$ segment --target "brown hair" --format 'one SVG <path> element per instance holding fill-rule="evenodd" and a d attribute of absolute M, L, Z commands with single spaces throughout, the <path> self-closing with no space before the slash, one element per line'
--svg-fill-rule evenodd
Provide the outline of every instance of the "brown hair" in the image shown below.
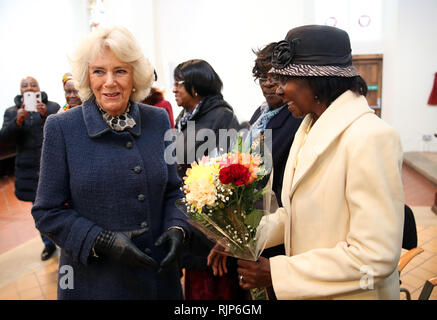
<path fill-rule="evenodd" d="M 273 49 L 274 49 L 277 43 L 276 42 L 272 42 L 263 48 L 259 50 L 252 50 L 255 54 L 257 56 L 255 60 L 255 64 L 252 70 L 252 73 L 255 79 L 257 79 L 266 75 L 272 67 L 272 61 L 271 63 L 273 53 Z"/>
<path fill-rule="evenodd" d="M 150 91 L 150 93 L 142 102 L 142 103 L 150 105 L 154 105 L 165 98 L 162 91 L 157 88 L 153 87 L 152 87 Z"/>

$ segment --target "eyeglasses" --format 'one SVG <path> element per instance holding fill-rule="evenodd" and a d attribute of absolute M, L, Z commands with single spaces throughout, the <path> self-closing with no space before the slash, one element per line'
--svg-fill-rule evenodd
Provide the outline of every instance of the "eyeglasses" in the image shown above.
<path fill-rule="evenodd" d="M 180 86 L 181 85 L 186 81 L 183 80 L 179 80 L 181 81 L 175 81 L 173 86 L 176 87 Z"/>
<path fill-rule="evenodd" d="M 280 74 L 274 74 L 273 77 L 274 77 L 274 81 L 279 85 L 284 85 L 292 78 L 294 77 L 286 75 Z"/>
<path fill-rule="evenodd" d="M 278 84 L 279 79 L 278 75 L 274 74 L 275 75 L 270 75 L 266 77 L 260 77 L 256 79 L 255 80 L 256 83 L 260 85 L 264 85 L 267 81 L 270 81 L 271 84 L 276 85 Z"/>
<path fill-rule="evenodd" d="M 269 75 L 268 79 L 274 84 L 277 85 L 285 85 L 293 76 L 284 75 L 280 74 L 271 74 L 273 75 Z"/>
<path fill-rule="evenodd" d="M 267 82 L 268 79 L 266 78 L 258 78 L 254 80 L 256 81 L 255 82 L 260 85 L 265 84 L 263 83 Z"/>

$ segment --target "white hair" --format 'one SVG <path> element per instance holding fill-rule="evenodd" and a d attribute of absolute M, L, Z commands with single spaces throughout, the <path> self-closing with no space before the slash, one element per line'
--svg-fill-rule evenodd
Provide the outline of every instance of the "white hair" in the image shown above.
<path fill-rule="evenodd" d="M 93 93 L 90 87 L 89 74 L 89 65 L 108 47 L 120 61 L 131 64 L 133 70 L 134 86 L 135 90 L 131 94 L 130 99 L 134 101 L 142 101 L 148 96 L 151 87 L 154 81 L 154 69 L 148 59 L 144 57 L 140 45 L 129 30 L 120 26 L 109 27 L 99 27 L 85 37 L 78 47 L 71 61 L 73 78 L 80 97 L 84 101 L 93 97 Z"/>

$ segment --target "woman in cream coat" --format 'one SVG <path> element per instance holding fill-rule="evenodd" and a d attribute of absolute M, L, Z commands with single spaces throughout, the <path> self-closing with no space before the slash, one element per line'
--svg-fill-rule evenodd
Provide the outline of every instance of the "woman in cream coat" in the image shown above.
<path fill-rule="evenodd" d="M 351 50 L 347 33 L 339 29 L 325 26 L 303 26 L 289 31 L 285 41 L 281 41 L 276 48 L 273 60 L 274 72 L 280 84 L 277 93 L 283 96 L 294 116 L 304 118 L 291 147 L 285 171 L 281 197 L 283 206 L 274 214 L 268 217 L 268 222 L 276 222 L 276 227 L 270 234 L 269 246 L 285 243 L 286 254 L 266 259 L 261 257 L 257 262 L 238 260 L 240 284 L 244 289 L 272 285 L 277 299 L 399 299 L 399 279 L 397 267 L 401 249 L 404 207 L 401 176 L 402 154 L 399 138 L 396 132 L 377 116 L 369 107 L 365 98 L 367 86 L 351 63 Z"/>

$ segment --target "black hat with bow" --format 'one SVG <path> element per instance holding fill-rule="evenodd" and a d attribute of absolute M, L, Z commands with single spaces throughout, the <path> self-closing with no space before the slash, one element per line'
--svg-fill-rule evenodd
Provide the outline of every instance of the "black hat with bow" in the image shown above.
<path fill-rule="evenodd" d="M 359 72 L 352 64 L 352 59 L 350 42 L 348 34 L 344 31 L 335 27 L 319 25 L 307 25 L 291 29 L 287 34 L 285 40 L 279 42 L 274 49 L 272 60 L 272 67 L 271 73 L 292 76 L 331 76 L 350 77 L 359 76 Z"/>

